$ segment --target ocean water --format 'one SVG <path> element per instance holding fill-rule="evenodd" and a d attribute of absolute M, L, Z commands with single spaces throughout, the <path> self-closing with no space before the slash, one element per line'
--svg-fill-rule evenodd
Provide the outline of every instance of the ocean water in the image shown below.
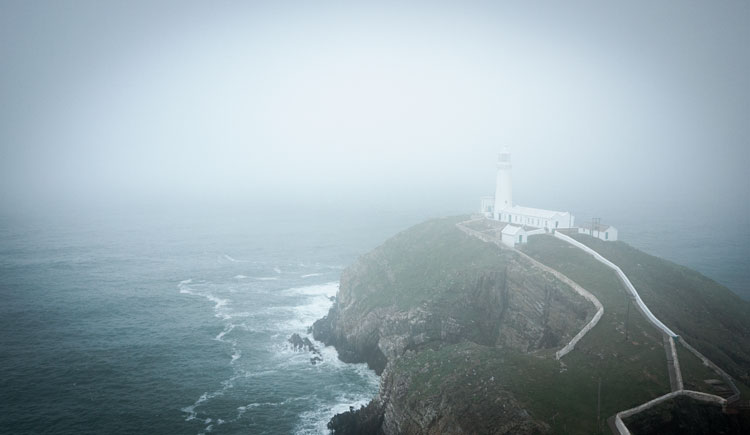
<path fill-rule="evenodd" d="M 364 365 L 344 364 L 337 359 L 335 349 L 321 347 L 323 361 L 313 366 L 310 352 L 294 352 L 286 341 L 292 333 L 307 335 L 307 328 L 330 308 L 343 267 L 403 227 L 381 222 L 377 228 L 359 218 L 330 215 L 280 216 L 240 212 L 208 214 L 189 212 L 76 215 L 58 218 L 3 219 L 0 233 L 0 433 L 178 433 L 309 434 L 326 432 L 326 422 L 336 413 L 367 402 L 377 393 L 379 378 Z"/>
<path fill-rule="evenodd" d="M 411 213 L 332 210 L 305 213 L 233 209 L 212 211 L 210 206 L 176 210 L 87 212 L 0 218 L 0 433 L 124 433 L 309 434 L 326 432 L 325 425 L 334 414 L 366 402 L 377 393 L 378 377 L 363 365 L 342 364 L 333 349 L 321 347 L 323 362 L 313 366 L 310 352 L 294 352 L 286 341 L 292 333 L 307 335 L 307 328 L 328 311 L 343 268 L 390 236 L 430 216 L 456 214 L 436 207 Z M 747 290 L 748 230 L 730 227 L 707 233 L 697 223 L 675 221 L 672 213 L 642 215 L 621 210 L 616 223 L 624 240 L 649 252 L 695 268 L 741 292 Z"/>

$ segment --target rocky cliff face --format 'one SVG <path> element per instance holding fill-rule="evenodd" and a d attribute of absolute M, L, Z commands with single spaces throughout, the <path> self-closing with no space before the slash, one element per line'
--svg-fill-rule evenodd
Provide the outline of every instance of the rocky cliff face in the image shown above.
<path fill-rule="evenodd" d="M 337 347 L 341 359 L 347 362 L 366 362 L 382 376 L 379 395 L 366 409 L 333 420 L 338 433 L 425 434 L 436 433 L 543 433 L 549 428 L 537 419 L 503 387 L 503 382 L 481 361 L 483 352 L 491 348 L 494 358 L 502 363 L 502 350 L 549 357 L 552 352 L 566 343 L 594 314 L 594 307 L 556 279 L 514 252 L 474 239 L 455 229 L 455 220 L 444 219 L 425 223 L 398 235 L 362 258 L 343 273 L 337 300 L 327 316 L 313 325 L 314 338 Z"/>

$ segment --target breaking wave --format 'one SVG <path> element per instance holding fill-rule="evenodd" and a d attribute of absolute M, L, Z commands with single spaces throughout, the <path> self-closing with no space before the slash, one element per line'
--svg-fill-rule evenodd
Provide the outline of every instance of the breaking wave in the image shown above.
<path fill-rule="evenodd" d="M 252 434 L 254 421 L 261 421 L 269 415 L 295 415 L 296 419 L 293 431 L 300 434 L 308 434 L 326 432 L 326 424 L 335 413 L 346 411 L 351 406 L 359 406 L 367 403 L 377 391 L 378 377 L 363 364 L 358 365 L 346 364 L 339 360 L 335 349 L 314 340 L 307 331 L 314 321 L 326 315 L 338 288 L 336 281 L 277 290 L 257 279 L 239 281 L 246 275 L 227 275 L 233 277 L 223 282 L 189 279 L 178 282 L 179 294 L 202 298 L 211 303 L 213 316 L 219 323 L 219 329 L 206 338 L 221 343 L 227 356 L 226 364 L 232 375 L 217 384 L 215 389 L 203 392 L 191 405 L 181 408 L 184 420 L 199 423 L 204 433 L 237 427 Z M 310 360 L 312 353 L 305 351 L 295 351 L 287 341 L 292 332 L 313 340 L 323 360 L 313 365 Z M 289 378 L 301 379 L 301 384 L 286 392 L 281 386 L 288 385 Z M 225 404 L 238 401 L 237 406 L 228 409 Z"/>

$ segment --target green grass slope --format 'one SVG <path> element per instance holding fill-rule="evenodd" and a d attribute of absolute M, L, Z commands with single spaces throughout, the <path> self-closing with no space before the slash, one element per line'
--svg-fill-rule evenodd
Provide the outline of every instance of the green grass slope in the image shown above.
<path fill-rule="evenodd" d="M 750 330 L 750 303 L 745 301 L 725 287 L 693 270 L 645 253 L 622 242 L 606 242 L 584 235 L 574 235 L 577 239 L 619 266 L 635 286 L 644 301 L 656 316 L 706 356 L 742 383 L 740 387 L 746 393 L 750 393 Z"/>
<path fill-rule="evenodd" d="M 404 309 L 418 306 L 424 302 L 437 300 L 449 304 L 461 295 L 456 289 L 464 285 L 465 278 L 477 276 L 484 271 L 498 270 L 508 253 L 495 246 L 467 236 L 454 226 L 467 217 L 452 217 L 427 221 L 400 233 L 388 240 L 379 248 L 363 257 L 359 262 L 366 270 L 352 269 L 351 292 L 356 295 L 361 310 L 366 312 L 375 308 L 393 306 Z"/>
<path fill-rule="evenodd" d="M 522 248 L 528 255 L 568 276 L 596 296 L 604 307 L 604 314 L 598 325 L 579 342 L 575 350 L 562 359 L 567 368 L 564 372 L 549 375 L 547 384 L 554 393 L 551 399 L 544 399 L 548 409 L 539 409 L 544 413 L 559 413 L 553 426 L 557 433 L 597 433 L 596 402 L 601 379 L 601 407 L 600 422 L 619 411 L 627 409 L 669 392 L 669 380 L 661 334 L 647 322 L 634 306 L 630 306 L 626 291 L 613 271 L 582 251 L 564 242 L 549 236 L 530 237 L 528 244 Z M 537 397 L 529 397 L 533 404 Z M 581 409 L 570 409 L 576 405 Z"/>

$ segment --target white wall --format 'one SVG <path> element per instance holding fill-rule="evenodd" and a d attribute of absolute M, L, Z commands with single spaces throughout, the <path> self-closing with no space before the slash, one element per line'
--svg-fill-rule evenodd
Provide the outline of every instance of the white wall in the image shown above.
<path fill-rule="evenodd" d="M 502 209 L 512 207 L 513 204 L 512 199 L 511 169 L 510 165 L 498 164 L 498 170 L 496 178 L 495 204 L 494 206 L 496 212 Z"/>
<path fill-rule="evenodd" d="M 593 231 L 593 236 L 600 239 L 604 241 L 614 241 L 618 240 L 618 233 L 617 229 L 613 227 L 609 227 L 606 231 Z M 588 229 L 582 228 L 578 228 L 578 233 L 583 234 L 592 235 L 592 231 Z"/>
<path fill-rule="evenodd" d="M 494 206 L 494 198 L 492 197 L 482 197 L 480 201 L 480 212 L 484 214 L 484 215 L 488 217 L 492 217 L 492 211 L 487 211 L 489 210 L 487 209 L 492 210 Z"/>
<path fill-rule="evenodd" d="M 600 237 L 602 240 L 609 241 L 614 241 L 618 240 L 618 231 L 615 227 L 610 227 L 605 232 L 604 231 Z M 609 237 L 607 238 L 604 233 L 609 233 Z"/>

